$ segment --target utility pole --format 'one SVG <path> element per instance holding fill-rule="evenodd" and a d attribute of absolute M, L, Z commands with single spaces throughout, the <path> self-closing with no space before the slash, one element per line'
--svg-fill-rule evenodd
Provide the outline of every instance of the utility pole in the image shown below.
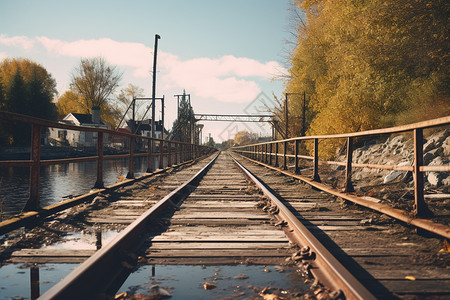
<path fill-rule="evenodd" d="M 151 137 L 155 139 L 155 104 L 156 84 L 156 71 L 157 57 L 158 41 L 160 38 L 159 34 L 155 34 L 154 51 L 153 71 L 152 90 L 152 111 L 151 132 Z M 153 141 L 152 144 L 153 145 Z M 153 146 L 152 147 L 153 150 Z"/>
<path fill-rule="evenodd" d="M 161 139 L 164 139 L 164 115 L 165 117 L 164 108 L 164 94 L 161 100 L 162 110 L 161 109 L 162 114 L 161 119 L 161 124 L 162 128 Z"/>

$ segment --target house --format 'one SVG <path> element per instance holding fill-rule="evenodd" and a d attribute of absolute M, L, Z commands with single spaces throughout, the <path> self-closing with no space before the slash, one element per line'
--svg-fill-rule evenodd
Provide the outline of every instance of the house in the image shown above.
<path fill-rule="evenodd" d="M 54 143 L 64 144 L 76 147 L 97 147 L 97 139 L 98 133 L 94 132 L 79 131 L 73 130 L 69 130 L 57 128 L 49 128 L 49 140 Z M 100 118 L 100 113 L 99 109 L 93 109 L 91 114 L 69 113 L 60 123 L 73 125 L 78 126 L 93 127 L 97 128 L 108 129 L 108 125 Z M 104 138 L 105 144 L 108 139 L 105 134 Z"/>
<path fill-rule="evenodd" d="M 131 132 L 136 132 L 136 134 L 143 136 L 151 137 L 151 119 L 146 119 L 148 120 L 140 121 L 135 121 L 131 120 L 127 121 L 127 124 L 126 129 L 127 129 Z M 162 121 L 161 120 L 155 122 L 155 138 L 162 139 Z M 164 127 L 164 138 L 168 138 L 167 137 L 169 133 Z"/>

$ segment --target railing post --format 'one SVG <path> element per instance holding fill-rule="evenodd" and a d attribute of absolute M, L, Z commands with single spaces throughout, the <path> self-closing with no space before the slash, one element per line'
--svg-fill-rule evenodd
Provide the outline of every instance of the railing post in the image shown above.
<path fill-rule="evenodd" d="M 40 160 L 41 138 L 41 125 L 32 124 L 31 149 L 31 159 L 33 163 L 30 169 L 30 186 L 29 197 L 23 211 L 36 211 L 40 209 L 39 185 L 40 177 Z"/>
<path fill-rule="evenodd" d="M 314 151 L 313 170 L 313 180 L 317 182 L 321 182 L 321 180 L 318 171 L 319 164 L 318 151 L 318 140 L 316 137 L 314 140 Z"/>
<path fill-rule="evenodd" d="M 424 178 L 423 174 L 420 170 L 420 167 L 423 166 L 423 128 L 418 128 L 414 130 L 414 176 L 415 208 L 415 215 L 418 217 L 424 217 L 431 216 L 432 212 L 428 209 L 427 205 L 424 200 Z"/>
<path fill-rule="evenodd" d="M 135 143 L 135 139 L 134 137 L 130 137 L 129 154 L 129 170 L 127 175 L 126 178 L 131 179 L 135 178 L 134 177 L 134 153 Z"/>
<path fill-rule="evenodd" d="M 97 180 L 94 186 L 94 188 L 104 188 L 103 175 L 103 132 L 98 132 L 97 147 L 97 157 L 98 155 L 97 162 Z"/>
<path fill-rule="evenodd" d="M 287 170 L 287 149 L 288 143 L 286 140 L 284 143 L 283 159 L 283 170 Z"/>
<path fill-rule="evenodd" d="M 147 173 L 152 173 L 153 171 L 153 140 L 149 139 L 146 141 L 148 142 L 147 147 L 148 145 L 147 164 Z"/>
<path fill-rule="evenodd" d="M 295 174 L 300 174 L 299 163 L 299 148 L 300 140 L 295 140 L 295 150 L 294 148 L 295 156 Z"/>
<path fill-rule="evenodd" d="M 164 157 L 164 142 L 160 140 L 159 143 L 160 150 L 159 161 L 159 169 L 164 169 L 163 159 Z"/>
<path fill-rule="evenodd" d="M 351 181 L 352 169 L 352 163 L 353 143 L 353 138 L 348 136 L 347 141 L 347 154 L 345 182 L 344 192 L 353 192 L 355 191 Z"/>
<path fill-rule="evenodd" d="M 270 151 L 269 158 L 269 165 L 272 165 L 272 143 L 270 143 L 269 146 L 269 153 Z"/>
<path fill-rule="evenodd" d="M 278 158 L 278 152 L 279 144 L 277 141 L 275 144 L 275 167 L 279 167 Z"/>
<path fill-rule="evenodd" d="M 178 143 L 174 142 L 174 164 L 177 165 L 178 163 Z"/>
<path fill-rule="evenodd" d="M 171 159 L 172 161 L 171 157 L 172 153 L 171 148 L 171 142 L 167 141 L 168 149 L 168 167 L 171 167 L 172 166 Z"/>
<path fill-rule="evenodd" d="M 260 145 L 259 148 L 260 148 L 259 161 L 262 162 L 263 162 L 263 145 Z"/>

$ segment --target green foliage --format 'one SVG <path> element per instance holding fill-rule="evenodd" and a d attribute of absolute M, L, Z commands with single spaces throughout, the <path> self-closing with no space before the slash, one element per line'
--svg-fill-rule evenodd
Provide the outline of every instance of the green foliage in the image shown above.
<path fill-rule="evenodd" d="M 450 3 L 442 0 L 367 0 L 355 1 L 310 0 L 296 2 L 304 17 L 298 23 L 296 46 L 291 54 L 290 79 L 286 85 L 286 93 L 304 92 L 311 97 L 307 101 L 308 116 L 306 124 L 310 135 L 339 133 L 366 130 L 449 115 L 448 47 L 447 19 L 450 12 Z M 302 113 L 302 99 L 293 97 L 289 99 L 290 121 L 290 131 L 298 135 L 299 124 L 295 121 Z M 322 155 L 331 156 L 335 145 L 324 142 L 320 147 Z"/>

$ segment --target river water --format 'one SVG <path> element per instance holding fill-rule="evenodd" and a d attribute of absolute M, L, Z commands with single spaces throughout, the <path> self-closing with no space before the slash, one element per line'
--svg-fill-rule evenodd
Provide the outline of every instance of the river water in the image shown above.
<path fill-rule="evenodd" d="M 84 162 L 45 166 L 41 168 L 40 185 L 40 202 L 42 207 L 57 203 L 71 196 L 77 196 L 89 192 L 96 182 L 96 161 Z M 29 179 L 30 171 L 28 167 L 2 167 L 0 170 L 0 212 L 2 216 L 14 214 L 20 212 L 25 204 L 29 194 Z M 128 159 L 122 159 L 118 160 L 108 160 L 104 161 L 104 184 L 107 186 L 117 182 L 122 177 L 126 177 L 128 170 Z M 144 157 L 140 158 L 135 158 L 135 177 L 144 174 L 147 168 L 147 159 Z M 154 161 L 157 165 L 158 160 Z"/>

